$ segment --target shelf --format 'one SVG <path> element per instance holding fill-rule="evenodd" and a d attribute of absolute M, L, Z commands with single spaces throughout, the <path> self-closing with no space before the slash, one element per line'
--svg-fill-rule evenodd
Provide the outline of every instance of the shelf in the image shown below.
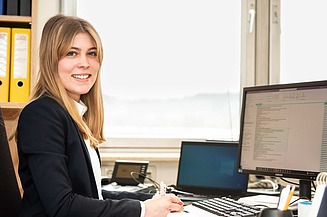
<path fill-rule="evenodd" d="M 108 161 L 123 160 L 145 160 L 153 162 L 156 161 L 162 162 L 160 161 L 169 162 L 178 162 L 180 153 L 150 153 L 146 152 L 140 153 L 111 153 L 101 152 L 101 150 L 100 149 L 101 155 L 101 160 L 104 162 Z"/>
<path fill-rule="evenodd" d="M 17 109 L 19 110 L 23 108 L 26 104 L 26 103 L 10 102 L 0 102 L 0 106 L 2 110 L 11 109 Z"/>
<path fill-rule="evenodd" d="M 31 23 L 32 21 L 32 17 L 28 16 L 18 16 L 4 15 L 0 15 L 0 24 L 1 22 L 12 23 L 12 22 L 19 23 Z"/>

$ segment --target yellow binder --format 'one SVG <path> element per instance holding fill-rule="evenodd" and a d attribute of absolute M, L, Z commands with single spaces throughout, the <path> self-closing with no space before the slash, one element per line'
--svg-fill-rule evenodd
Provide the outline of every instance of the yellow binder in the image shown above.
<path fill-rule="evenodd" d="M 10 48 L 11 42 L 11 28 L 0 27 L 0 102 L 8 102 L 9 100 L 9 96 L 10 66 L 10 52 L 11 46 Z"/>
<path fill-rule="evenodd" d="M 10 90 L 10 94 L 9 102 L 27 102 L 29 97 L 30 83 L 30 51 L 31 37 L 31 33 L 30 29 L 20 28 L 12 28 L 11 57 Z"/>

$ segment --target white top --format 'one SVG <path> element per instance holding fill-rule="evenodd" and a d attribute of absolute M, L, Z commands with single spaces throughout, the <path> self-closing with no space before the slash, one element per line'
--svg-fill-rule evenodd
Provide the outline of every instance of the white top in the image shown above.
<path fill-rule="evenodd" d="M 88 150 L 91 161 L 93 172 L 95 179 L 97 187 L 98 195 L 99 195 L 99 199 L 103 200 L 103 198 L 101 190 L 101 171 L 100 162 L 97 154 L 95 148 L 90 145 L 90 141 L 88 140 L 84 140 Z M 86 105 L 81 101 L 79 102 L 75 102 L 77 108 L 81 116 L 83 116 L 87 110 L 88 109 Z M 140 201 L 141 207 L 141 213 L 140 217 L 144 217 L 145 213 L 145 206 L 143 201 Z"/>
<path fill-rule="evenodd" d="M 90 140 L 84 140 L 88 150 L 91 161 L 94 177 L 96 182 L 99 199 L 103 199 L 101 189 L 101 171 L 100 162 L 98 156 L 94 147 L 90 145 Z M 87 106 L 81 101 L 79 103 L 77 102 L 75 103 L 79 112 L 81 116 L 83 116 L 87 110 Z"/>

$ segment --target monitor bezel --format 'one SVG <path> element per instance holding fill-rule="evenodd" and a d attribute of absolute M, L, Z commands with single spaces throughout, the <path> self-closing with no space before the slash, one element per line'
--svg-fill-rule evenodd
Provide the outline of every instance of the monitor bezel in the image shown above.
<path fill-rule="evenodd" d="M 198 186 L 181 184 L 178 179 L 181 166 L 179 162 L 178 169 L 178 173 L 177 177 L 176 188 L 181 191 L 188 192 L 198 195 L 210 195 L 229 196 L 238 197 L 245 196 L 247 193 L 247 185 L 242 188 L 237 189 L 223 188 L 219 188 L 203 186 Z M 185 145 L 193 145 L 197 146 L 201 145 L 208 146 L 238 146 L 238 141 L 226 141 L 216 140 L 196 141 L 192 141 L 188 140 L 186 141 L 182 141 L 181 145 L 181 151 L 180 155 L 182 155 L 183 148 L 182 147 Z M 248 175 L 246 175 L 246 182 L 248 182 Z M 237 170 L 237 168 L 234 169 Z"/>
<path fill-rule="evenodd" d="M 278 167 L 279 171 L 264 171 L 252 169 L 243 169 L 241 163 L 242 156 L 243 138 L 243 129 L 244 125 L 246 97 L 249 92 L 261 91 L 265 90 L 266 91 L 275 91 L 278 89 L 302 88 L 315 88 L 320 86 L 327 87 L 327 80 L 319 80 L 321 81 L 300 82 L 296 83 L 278 84 L 269 85 L 265 85 L 246 87 L 243 88 L 242 97 L 242 104 L 240 118 L 240 128 L 239 141 L 238 164 L 237 162 L 239 172 L 247 174 L 260 175 L 287 178 L 293 178 L 303 180 L 314 181 L 319 173 L 320 172 L 314 171 L 308 171 L 296 170 L 288 171 L 284 168 L 279 168 Z"/>

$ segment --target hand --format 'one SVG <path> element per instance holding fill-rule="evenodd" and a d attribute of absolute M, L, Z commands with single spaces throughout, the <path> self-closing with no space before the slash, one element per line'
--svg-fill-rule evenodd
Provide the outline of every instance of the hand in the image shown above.
<path fill-rule="evenodd" d="M 176 196 L 172 194 L 168 194 L 164 195 L 160 195 L 156 196 L 151 199 L 147 200 L 144 202 L 145 206 L 145 217 L 165 217 L 167 216 L 169 212 L 179 212 L 183 210 L 183 202 Z"/>

